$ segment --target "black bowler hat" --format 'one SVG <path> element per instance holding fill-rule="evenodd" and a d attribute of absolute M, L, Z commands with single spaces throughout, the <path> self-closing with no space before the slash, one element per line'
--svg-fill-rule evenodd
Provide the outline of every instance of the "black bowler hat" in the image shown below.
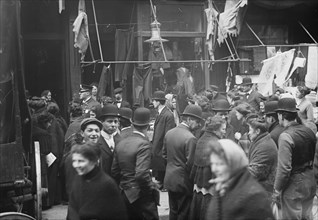
<path fill-rule="evenodd" d="M 81 130 L 84 131 L 86 129 L 87 125 L 92 124 L 93 124 L 97 125 L 100 129 L 101 131 L 103 127 L 103 126 L 101 122 L 95 118 L 87 118 L 83 120 L 80 125 Z"/>
<path fill-rule="evenodd" d="M 118 87 L 119 88 L 114 89 L 114 94 L 122 93 L 123 89 L 122 91 L 122 88 Z"/>
<path fill-rule="evenodd" d="M 266 115 L 271 114 L 276 114 L 276 111 L 278 107 L 278 101 L 267 101 L 265 104 L 265 110 L 264 114 Z"/>
<path fill-rule="evenodd" d="M 132 118 L 132 110 L 130 108 L 122 107 L 124 108 L 120 108 L 119 111 L 120 117 L 124 119 L 131 120 Z"/>
<path fill-rule="evenodd" d="M 80 84 L 80 88 L 79 92 L 81 93 L 86 92 L 90 92 L 92 89 L 92 87 L 88 85 L 82 84 Z"/>
<path fill-rule="evenodd" d="M 166 94 L 162 91 L 155 91 L 152 98 L 154 100 L 165 101 L 166 100 L 165 95 Z"/>
<path fill-rule="evenodd" d="M 133 125 L 140 126 L 144 126 L 149 125 L 150 121 L 150 110 L 146 108 L 142 107 L 138 108 L 134 111 L 134 113 L 133 120 L 131 121 Z"/>
<path fill-rule="evenodd" d="M 248 85 L 252 85 L 253 83 L 252 84 L 252 79 L 250 77 L 246 77 L 244 78 L 243 78 L 241 86 L 242 85 L 243 86 Z"/>
<path fill-rule="evenodd" d="M 194 117 L 198 119 L 203 120 L 202 115 L 202 108 L 200 106 L 196 105 L 190 105 L 186 106 L 186 107 L 184 111 L 181 115 L 182 116 L 189 116 Z"/>
<path fill-rule="evenodd" d="M 102 119 L 108 116 L 118 117 L 120 116 L 119 114 L 119 110 L 117 106 L 112 104 L 108 104 L 102 107 L 101 112 L 99 118 L 100 119 Z"/>
<path fill-rule="evenodd" d="M 230 111 L 230 105 L 228 101 L 224 99 L 219 99 L 221 100 L 218 100 L 215 102 L 213 107 L 212 110 L 216 112 L 225 111 Z"/>
<path fill-rule="evenodd" d="M 297 112 L 298 109 L 296 107 L 296 100 L 293 98 L 283 98 L 278 101 L 278 108 L 277 106 L 276 112 L 282 111 L 286 112 L 290 112 L 294 113 Z"/>

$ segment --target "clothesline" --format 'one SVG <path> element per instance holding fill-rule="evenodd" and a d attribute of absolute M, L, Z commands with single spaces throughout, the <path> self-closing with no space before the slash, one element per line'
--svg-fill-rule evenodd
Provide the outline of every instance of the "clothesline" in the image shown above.
<path fill-rule="evenodd" d="M 239 48 L 249 48 L 264 47 L 292 47 L 307 46 L 318 46 L 318 44 L 308 43 L 301 43 L 299 44 L 289 44 L 285 45 L 287 44 L 283 45 L 285 44 L 279 45 L 281 44 L 269 45 L 253 45 L 239 46 Z"/>
<path fill-rule="evenodd" d="M 199 63 L 203 62 L 214 63 L 219 63 L 238 62 L 249 62 L 252 60 L 248 59 L 233 59 L 229 60 L 182 60 L 174 61 L 176 60 L 158 61 L 103 61 L 99 60 L 91 61 L 83 61 L 80 63 L 85 64 L 92 64 L 96 63 L 107 64 L 119 64 L 132 63 L 130 64 L 140 63 L 144 64 L 145 63 Z"/>

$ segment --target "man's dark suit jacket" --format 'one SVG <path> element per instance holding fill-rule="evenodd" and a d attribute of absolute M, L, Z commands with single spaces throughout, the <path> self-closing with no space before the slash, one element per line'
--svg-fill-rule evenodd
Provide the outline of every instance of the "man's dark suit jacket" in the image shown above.
<path fill-rule="evenodd" d="M 102 136 L 101 136 L 98 142 L 99 147 L 100 145 L 101 153 L 100 166 L 103 171 L 107 174 L 110 175 L 111 173 L 111 168 L 113 160 L 113 153 L 105 140 Z M 115 149 L 117 145 L 121 139 L 120 135 L 118 134 L 117 133 L 114 137 L 115 147 Z"/>
<path fill-rule="evenodd" d="M 192 194 L 193 188 L 193 180 L 190 180 L 190 175 L 194 160 L 194 157 L 197 139 L 195 137 L 190 131 L 188 127 L 181 123 L 179 126 L 168 131 L 165 137 L 164 144 L 163 155 L 167 162 L 166 172 L 164 180 L 164 186 L 168 191 L 185 193 L 188 194 Z"/>
<path fill-rule="evenodd" d="M 164 171 L 165 169 L 165 162 L 162 156 L 162 152 L 164 137 L 167 132 L 168 131 L 176 126 L 175 123 L 173 113 L 166 107 L 164 107 L 160 114 L 157 117 L 154 124 L 154 132 L 152 142 L 152 168 L 153 170 Z"/>
<path fill-rule="evenodd" d="M 243 100 L 244 101 L 245 101 L 252 106 L 255 110 L 259 111 L 260 109 L 260 103 L 261 101 L 265 101 L 266 99 L 263 95 L 258 92 L 254 90 L 252 90 L 251 94 L 247 96 L 248 95 L 244 95 Z"/>

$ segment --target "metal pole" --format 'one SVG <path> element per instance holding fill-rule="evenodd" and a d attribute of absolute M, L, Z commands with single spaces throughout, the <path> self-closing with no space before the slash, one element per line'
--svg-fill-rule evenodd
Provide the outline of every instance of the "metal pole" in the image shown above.
<path fill-rule="evenodd" d="M 101 45 L 99 33 L 97 21 L 95 9 L 94 0 L 92 0 L 92 5 L 94 17 L 95 23 L 95 25 L 97 37 L 99 48 L 101 60 L 103 61 L 103 57 Z"/>
<path fill-rule="evenodd" d="M 317 43 L 317 42 L 309 32 L 303 25 L 299 20 L 298 22 L 305 31 L 314 42 L 316 45 Z"/>
<path fill-rule="evenodd" d="M 264 44 L 253 30 L 247 22 L 245 22 L 250 31 L 251 31 L 256 38 L 261 44 L 262 46 L 266 46 Z"/>

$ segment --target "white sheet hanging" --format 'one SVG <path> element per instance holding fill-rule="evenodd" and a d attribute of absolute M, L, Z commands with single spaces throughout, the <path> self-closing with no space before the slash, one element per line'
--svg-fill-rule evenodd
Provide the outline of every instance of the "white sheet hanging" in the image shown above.
<path fill-rule="evenodd" d="M 305 84 L 308 88 L 315 89 L 318 85 L 318 45 L 314 45 L 316 46 L 309 46 L 308 51 L 308 56 L 307 69 L 307 73 L 305 77 Z"/>

